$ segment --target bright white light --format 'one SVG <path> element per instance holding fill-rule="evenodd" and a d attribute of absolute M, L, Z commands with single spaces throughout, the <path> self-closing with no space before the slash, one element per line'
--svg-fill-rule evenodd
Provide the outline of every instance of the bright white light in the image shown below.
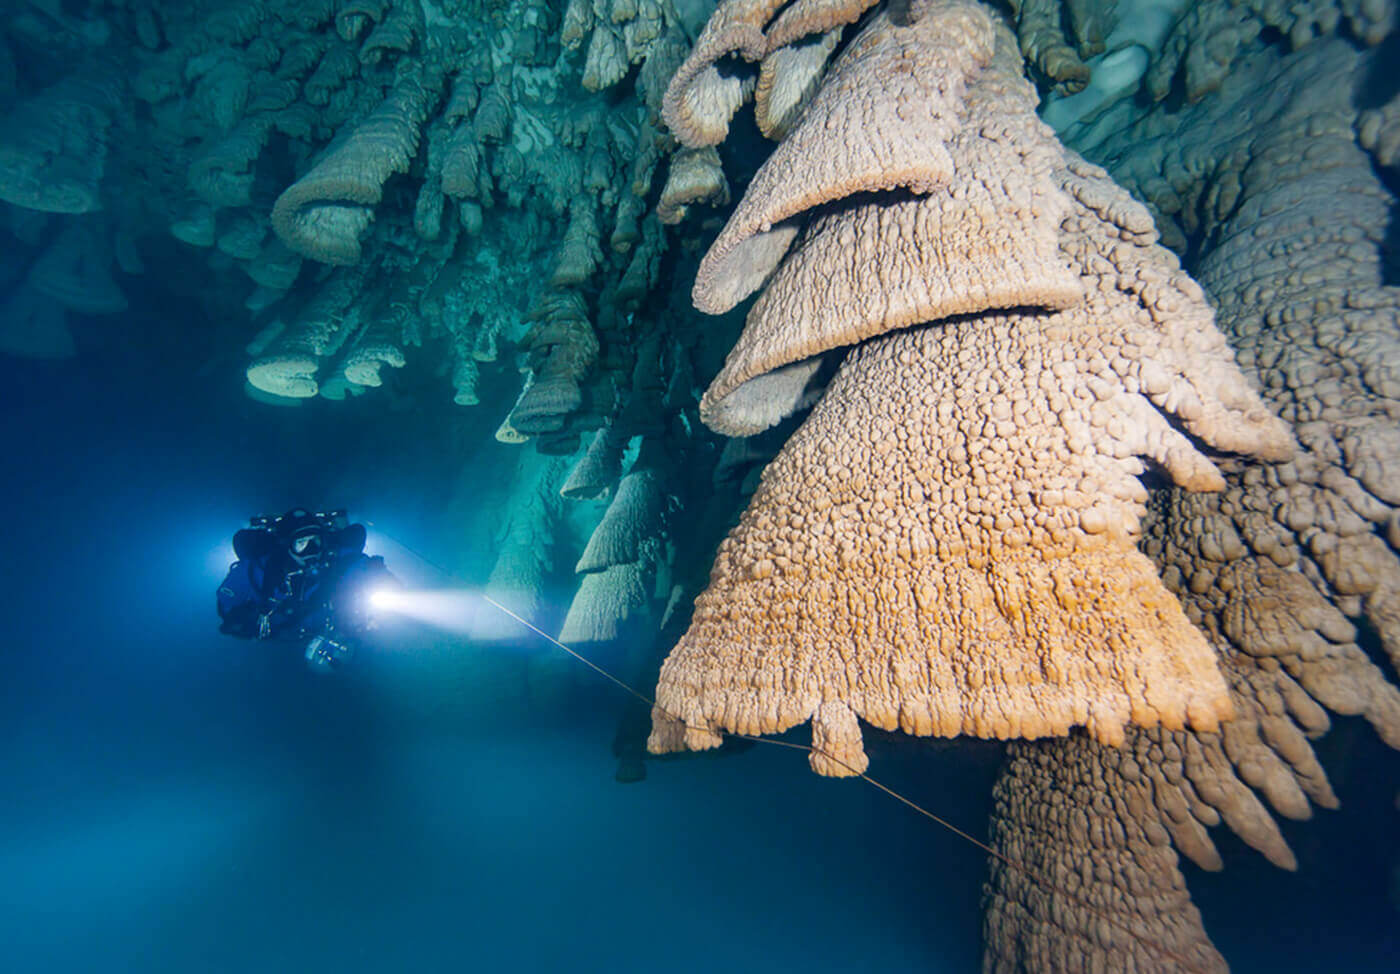
<path fill-rule="evenodd" d="M 369 598 L 375 611 L 390 612 L 414 619 L 442 630 L 481 640 L 507 638 L 522 634 L 519 625 L 486 601 L 475 590 L 411 590 L 383 588 L 372 592 Z"/>
<path fill-rule="evenodd" d="M 396 596 L 400 593 L 390 588 L 380 588 L 370 592 L 368 599 L 370 606 L 376 610 L 387 611 L 393 611 L 396 607 Z"/>

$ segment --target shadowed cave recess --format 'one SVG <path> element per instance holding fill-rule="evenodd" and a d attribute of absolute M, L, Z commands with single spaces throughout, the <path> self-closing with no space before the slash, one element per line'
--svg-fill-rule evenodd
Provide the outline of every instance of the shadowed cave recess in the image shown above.
<path fill-rule="evenodd" d="M 386 969 L 382 943 L 412 938 L 416 967 L 445 970 L 466 942 L 499 968 L 854 969 L 820 937 L 846 937 L 853 955 L 938 971 L 1390 970 L 1400 946 L 1400 4 L 1396 0 L 9 0 L 0 11 L 0 355 L 14 508 L 72 502 L 71 525 L 104 522 L 124 497 L 225 540 L 258 506 L 348 505 L 410 588 L 471 593 L 480 613 L 468 626 L 394 620 L 352 671 L 326 682 L 215 635 L 211 584 L 182 580 L 177 621 L 219 663 L 162 721 L 202 727 L 175 749 L 248 748 L 208 729 L 263 694 L 284 723 L 259 727 L 253 761 L 228 758 L 287 823 L 347 789 L 375 797 L 343 867 L 368 929 L 347 922 L 332 949 L 291 923 L 228 969 Z M 134 677 L 110 654 L 58 700 L 61 626 L 19 629 L 7 722 L 17 781 L 46 781 L 68 746 L 51 741 L 58 717 Z M 591 904 L 565 861 L 521 851 L 449 882 L 429 865 L 450 818 L 501 827 L 514 800 L 578 811 Z M 222 778 L 131 804 L 139 819 L 189 805 L 167 837 L 117 827 L 98 810 L 84 836 L 102 855 L 127 842 L 134 874 L 255 814 Z M 579 930 L 567 951 L 513 954 L 485 923 L 469 940 L 447 931 L 486 886 L 550 888 Z M 98 894 L 72 838 L 0 843 L 0 862 L 44 878 L 14 882 L 8 910 Z M 267 884 L 314 895 L 320 859 L 265 838 L 241 846 Z M 29 527 L 11 543 L 30 567 L 6 597 L 56 606 L 50 537 Z M 226 937 L 216 906 L 149 922 L 154 944 Z M 138 753 L 165 753 L 138 707 L 89 712 Z M 608 686 L 491 603 L 560 639 L 650 698 L 651 708 Z M 987 843 L 983 850 L 854 779 L 868 771 Z M 646 870 L 646 847 L 682 832 L 733 834 L 725 865 L 702 846 L 679 845 Z M 350 746 L 285 810 L 301 762 Z M 767 908 L 799 911 L 811 927 L 744 923 Z M 34 785 L 43 802 L 73 805 L 86 785 Z M 813 747 L 807 755 L 728 738 L 772 737 Z M 407 825 L 414 793 L 444 820 Z M 162 676 L 130 691 L 168 700 Z"/>

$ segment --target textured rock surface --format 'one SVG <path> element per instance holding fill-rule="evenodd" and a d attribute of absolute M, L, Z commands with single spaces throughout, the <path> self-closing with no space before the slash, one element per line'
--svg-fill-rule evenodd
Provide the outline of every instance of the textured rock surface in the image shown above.
<path fill-rule="evenodd" d="M 477 352 L 488 345 L 527 346 L 528 396 L 515 428 L 520 440 L 555 455 L 603 424 L 627 387 L 646 323 L 633 320 L 670 242 L 651 216 L 654 176 L 676 143 L 659 128 L 661 89 L 682 58 L 684 34 L 669 2 L 576 3 L 565 16 L 539 0 L 482 0 L 267 3 L 260 0 L 199 0 L 187 4 L 91 3 L 87 23 L 48 8 L 0 25 L 0 108 L 8 119 L 0 143 L 0 199 L 48 212 L 112 211 L 94 233 L 101 246 L 174 238 L 212 296 L 244 306 L 260 342 L 248 379 L 259 395 L 344 397 L 378 387 L 414 359 L 444 362 L 453 401 L 469 407 L 515 360 Z M 302 328 L 310 298 L 338 279 L 324 265 L 346 268 L 365 280 L 333 327 Z M 530 331 L 547 285 L 576 292 L 569 340 L 537 342 Z M 669 202 L 677 220 L 690 202 L 725 196 L 712 165 L 708 182 Z M 601 332 L 619 340 L 616 354 L 600 366 L 596 346 Z M 35 82 L 6 68 L 13 47 L 36 72 Z M 65 45 L 77 49 L 80 72 L 63 62 Z M 37 36 L 7 35 L 22 20 Z"/>
<path fill-rule="evenodd" d="M 83 213 L 101 209 L 100 187 L 107 163 L 109 131 L 120 102 L 120 88 L 115 71 L 92 67 L 80 74 L 70 76 L 20 102 L 0 124 L 0 199 L 15 205 L 54 213 Z"/>
<path fill-rule="evenodd" d="M 797 126 L 756 173 L 737 208 L 703 259 L 692 294 L 697 308 L 711 314 L 727 311 L 762 285 L 784 255 L 799 229 L 791 218 L 818 205 L 858 193 L 903 188 L 920 195 L 950 183 L 954 165 L 945 144 L 958 129 L 958 114 L 966 79 L 989 61 L 994 46 L 990 21 L 973 7 L 952 4 L 933 7 L 909 29 L 866 29 L 843 51 Z M 875 23 L 889 25 L 889 18 L 882 12 Z"/>
<path fill-rule="evenodd" d="M 994 792 L 995 807 L 991 839 L 997 853 L 1016 865 L 993 856 L 984 928 L 985 972 L 1105 970 L 1223 972 L 1228 966 L 1206 936 L 1153 797 L 1167 783 L 1156 761 L 1162 755 L 1157 745 L 1110 748 L 1078 735 L 1062 740 L 1014 744 Z M 1134 734 L 1131 744 L 1149 744 L 1150 734 Z"/>
<path fill-rule="evenodd" d="M 785 416 L 815 356 L 899 328 L 993 308 L 1032 307 L 1061 309 L 1081 301 L 1085 290 L 1059 247 L 1060 221 L 1070 204 L 1054 171 L 1063 156 L 1047 131 L 1034 122 L 1034 93 L 1015 72 L 1001 66 L 978 73 L 951 122 L 957 129 L 945 142 L 950 164 L 961 175 L 955 192 L 944 189 L 847 206 L 814 217 L 747 317 L 745 331 L 701 401 L 702 419 L 726 435 L 751 435 Z M 762 191 L 785 171 L 782 148 L 754 179 Z M 821 129 L 823 104 L 814 106 L 806 124 Z M 880 74 L 872 75 L 869 85 L 883 85 Z M 730 227 L 747 212 L 742 203 Z M 723 248 L 727 231 L 715 243 Z"/>
<path fill-rule="evenodd" d="M 1398 8 L 1393 0 L 1304 0 L 1295 3 L 1284 0 L 1198 0 L 1187 7 L 1173 29 L 1162 54 L 1147 75 L 1147 88 L 1155 98 L 1165 98 L 1175 82 L 1181 84 L 1188 99 L 1194 101 L 1221 86 L 1238 57 L 1265 31 L 1282 32 L 1291 48 L 1300 49 L 1320 36 L 1344 34 L 1368 45 L 1378 45 L 1394 27 Z"/>
<path fill-rule="evenodd" d="M 1170 123 L 1175 134 L 1146 139 L 1119 161 L 1121 172 L 1170 218 L 1210 239 L 1197 260 L 1197 276 L 1217 300 L 1219 322 L 1268 401 L 1295 426 L 1302 449 L 1292 462 L 1232 477 L 1227 491 L 1210 502 L 1175 500 L 1164 509 L 1162 548 L 1149 547 L 1217 623 L 1234 648 L 1250 658 L 1294 657 L 1297 668 L 1340 652 L 1359 637 L 1345 617 L 1365 619 L 1393 661 L 1400 659 L 1400 618 L 1396 614 L 1400 569 L 1392 527 L 1400 500 L 1391 486 L 1400 470 L 1400 443 L 1395 436 L 1400 390 L 1393 364 L 1400 360 L 1397 290 L 1386 283 L 1384 243 L 1391 198 L 1355 139 L 1351 91 L 1370 69 L 1365 58 L 1340 42 L 1320 41 L 1288 58 L 1260 52 L 1239 73 L 1239 90 L 1171 120 L 1149 117 L 1129 139 Z M 1279 593 L 1274 604 L 1240 605 L 1240 585 Z M 1198 140 L 1189 160 L 1172 149 L 1184 125 Z M 1192 185 L 1184 170 L 1204 163 L 1212 178 Z M 1231 135 L 1217 127 L 1226 116 L 1236 120 Z M 1378 675 L 1369 681 L 1380 691 L 1390 688 Z"/>
<path fill-rule="evenodd" d="M 406 171 L 418 147 L 419 130 L 426 117 L 430 92 L 421 79 L 410 74 L 399 80 L 386 99 L 365 119 L 355 124 L 313 168 L 280 196 L 270 215 L 274 227 L 286 245 L 308 257 L 330 264 L 353 265 L 361 260 L 360 238 L 372 219 L 374 206 L 380 202 L 385 181 L 392 175 Z"/>
<path fill-rule="evenodd" d="M 1293 461 L 1227 474 L 1225 491 L 1208 496 L 1167 491 L 1153 499 L 1143 542 L 1194 623 L 1209 636 L 1230 686 L 1235 714 L 1217 733 L 1128 732 L 1128 759 L 1078 741 L 1047 742 L 1016 753 L 998 790 L 997 847 L 1054 866 L 1065 839 L 1044 826 L 1048 812 L 1026 825 L 1026 808 L 1054 808 L 1054 794 L 1023 795 L 1031 774 L 1057 790 L 1063 778 L 1098 774 L 1114 810 L 1129 807 L 1152 843 L 1133 855 L 1139 869 L 1159 868 L 1164 896 L 1180 884 L 1163 837 L 1203 869 L 1224 865 L 1208 830 L 1223 824 L 1281 868 L 1297 864 L 1272 815 L 1301 820 L 1338 803 L 1311 743 L 1330 729 L 1329 712 L 1363 716 L 1391 746 L 1400 746 L 1400 694 L 1366 650 L 1394 652 L 1395 516 L 1386 473 L 1397 465 L 1395 387 L 1376 354 L 1396 341 L 1397 291 L 1383 283 L 1385 226 L 1392 201 L 1358 146 L 1354 93 L 1374 69 L 1353 47 L 1334 41 L 1318 41 L 1295 55 L 1256 48 L 1236 69 L 1229 87 L 1180 112 L 1162 108 L 1102 145 L 1112 168 L 1201 246 L 1193 269 L 1216 302 L 1218 320 L 1264 394 L 1296 428 L 1301 449 Z M 1059 892 L 1050 894 L 994 861 L 989 903 L 987 969 L 1050 965 L 1074 969 L 1073 957 L 1102 957 L 1109 968 L 1126 967 L 1136 945 L 1100 936 L 1101 920 Z M 1114 903 L 1125 887 L 1123 877 L 1096 872 L 1071 890 L 1095 902 Z M 1195 943 L 1196 933 L 1157 928 L 1165 945 Z M 1133 960 L 1142 970 L 1177 970 L 1177 962 L 1151 957 Z"/>
<path fill-rule="evenodd" d="M 1101 741 L 1121 741 L 1125 725 L 1213 728 L 1230 710 L 1209 648 L 1133 545 L 1145 492 L 1134 478 L 1147 455 L 1189 490 L 1219 490 L 1220 472 L 1166 421 L 1168 414 L 1216 447 L 1283 458 L 1292 446 L 1235 369 L 1199 290 L 1154 241 L 1149 216 L 1096 169 L 1062 153 L 1031 111 L 1034 103 L 1005 38 L 1002 55 L 949 95 L 939 123 L 906 133 L 911 157 L 922 139 L 947 152 L 964 184 L 925 188 L 925 200 L 880 197 L 817 222 L 760 299 L 727 369 L 742 380 L 832 347 L 932 319 L 934 323 L 869 342 L 850 355 L 812 414 L 768 468 L 744 518 L 722 547 L 690 629 L 662 668 L 652 748 L 713 747 L 721 730 L 771 734 L 812 718 L 815 736 L 845 757 L 813 756 L 818 771 L 849 774 L 865 767 L 855 715 L 879 727 L 938 736 L 1042 737 L 1085 724 Z M 910 28 L 877 16 L 828 77 L 834 96 L 819 93 L 786 145 L 811 146 L 807 133 L 855 124 L 851 107 L 902 94 L 882 83 L 888 58 L 969 71 L 978 62 L 948 49 L 955 42 L 974 49 L 992 36 L 992 22 L 972 4 L 930 4 Z M 1024 292 L 996 286 L 989 252 L 1010 239 L 1023 240 L 1030 272 Z M 753 181 L 767 199 L 790 193 L 772 159 Z M 731 230 L 753 222 L 743 202 L 701 268 L 723 261 Z M 704 401 L 711 409 L 736 384 L 723 373 Z M 1065 308 L 1052 314 L 994 313 L 1027 304 Z M 734 421 L 727 431 L 751 433 L 769 423 Z M 803 169 L 789 164 L 790 179 L 811 190 Z M 884 266 L 860 276 L 856 265 L 871 257 Z M 774 398 L 762 389 L 752 396 L 760 413 Z"/>
<path fill-rule="evenodd" d="M 724 0 L 709 20 L 684 62 L 669 81 L 663 104 L 663 116 L 667 126 L 684 145 L 694 148 L 717 144 L 724 140 L 734 113 L 752 94 L 756 79 L 756 64 L 768 51 L 762 28 L 782 5 L 782 0 Z"/>

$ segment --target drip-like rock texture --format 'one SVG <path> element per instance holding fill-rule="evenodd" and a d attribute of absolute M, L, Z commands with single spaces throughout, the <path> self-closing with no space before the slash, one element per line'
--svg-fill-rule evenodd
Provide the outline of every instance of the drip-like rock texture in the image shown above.
<path fill-rule="evenodd" d="M 353 265 L 361 259 L 360 238 L 373 218 L 373 207 L 380 202 L 385 181 L 393 174 L 405 172 L 417 149 L 420 128 L 426 116 L 431 89 L 420 78 L 408 73 L 398 82 L 383 103 L 342 137 L 313 168 L 280 196 L 271 213 L 272 225 L 286 244 L 307 257 L 332 264 Z"/>
<path fill-rule="evenodd" d="M 109 151 L 109 133 L 122 97 L 119 76 L 115 67 L 88 65 L 79 73 L 66 78 L 22 101 L 0 121 L 0 200 L 22 207 L 53 213 L 85 213 L 102 208 L 101 187 Z"/>
<path fill-rule="evenodd" d="M 800 229 L 794 217 L 824 203 L 861 193 L 902 188 L 922 194 L 952 182 L 954 165 L 945 144 L 959 128 L 958 110 L 967 80 L 989 61 L 994 46 L 990 21 L 973 6 L 949 9 L 905 29 L 866 30 L 856 37 L 835 64 L 798 124 L 754 177 L 731 218 L 702 261 L 692 294 L 697 308 L 713 315 L 727 311 L 758 288 L 776 267 Z"/>
<path fill-rule="evenodd" d="M 1296 427 L 1300 448 L 1293 460 L 1229 476 L 1225 491 L 1209 499 L 1172 495 L 1159 502 L 1145 546 L 1192 613 L 1215 638 L 1239 694 L 1253 699 L 1259 731 L 1225 728 L 1228 751 L 1241 752 L 1231 733 L 1266 742 L 1280 762 L 1238 761 L 1241 776 L 1285 814 L 1307 811 L 1301 794 L 1330 801 L 1321 772 L 1299 733 L 1286 733 L 1269 718 L 1285 717 L 1308 735 L 1326 729 L 1325 710 L 1365 716 L 1392 744 L 1400 744 L 1400 696 L 1359 645 L 1365 641 L 1400 661 L 1400 558 L 1394 531 L 1400 499 L 1392 487 L 1400 473 L 1400 386 L 1394 366 L 1400 359 L 1400 292 L 1385 282 L 1385 239 L 1393 201 L 1356 138 L 1353 94 L 1374 72 L 1374 62 L 1343 42 L 1324 40 L 1288 57 L 1257 51 L 1228 93 L 1179 114 L 1155 113 L 1122 137 L 1133 148 L 1114 162 L 1170 218 L 1189 221 L 1210 239 L 1197 261 L 1197 275 L 1218 302 L 1218 320 L 1266 397 Z M 1198 183 L 1184 169 L 1202 162 L 1213 177 Z M 1177 153 L 1178 143 L 1197 146 L 1189 162 Z"/>
<path fill-rule="evenodd" d="M 1394 0 L 1200 0 L 1187 6 L 1173 28 L 1161 57 L 1149 71 L 1146 81 L 1149 92 L 1157 99 L 1165 98 L 1175 84 L 1179 84 L 1188 100 L 1195 101 L 1222 86 L 1239 56 L 1256 45 L 1252 43 L 1268 30 L 1283 34 L 1290 48 L 1300 49 L 1319 37 L 1343 34 L 1367 45 L 1377 45 L 1394 29 L 1400 8 Z"/>
<path fill-rule="evenodd" d="M 828 350 L 864 340 L 847 358 L 811 415 L 768 468 L 744 518 L 722 546 L 689 630 L 662 667 L 651 744 L 654 750 L 715 746 L 720 732 L 773 733 L 812 719 L 818 772 L 851 775 L 866 766 L 857 720 L 920 735 L 1036 738 L 1084 725 L 1100 741 L 1119 743 L 1128 724 L 1213 730 L 1232 710 L 1212 651 L 1134 544 L 1147 494 L 1136 479 L 1148 457 L 1187 490 L 1219 490 L 1225 480 L 1199 446 L 1284 459 L 1293 445 L 1235 368 L 1200 291 L 1156 241 L 1150 216 L 1098 170 L 1062 149 L 1038 119 L 1010 37 L 975 3 L 915 3 L 906 19 L 879 13 L 841 56 L 794 131 L 754 178 L 758 202 L 743 201 L 703 263 L 695 292 L 737 301 L 756 287 L 751 260 L 733 256 L 768 226 L 825 200 L 847 199 L 844 207 L 816 217 L 753 308 L 744 334 L 701 407 L 725 432 L 753 433 L 791 411 L 802 386 L 789 369 Z M 1005 246 L 1013 275 L 992 255 Z"/>
<path fill-rule="evenodd" d="M 653 459 L 638 464 L 623 477 L 605 513 L 593 531 L 574 571 L 581 576 L 580 585 L 566 616 L 559 637 L 566 644 L 615 640 L 623 624 L 649 600 L 659 557 L 664 508 L 663 474 L 655 468 Z"/>
<path fill-rule="evenodd" d="M 997 851 L 1051 870 L 1067 867 L 1063 829 L 1052 828 L 1057 793 L 1090 771 L 1100 780 L 1098 804 L 1131 813 L 1148 844 L 1132 848 L 1134 868 L 1159 876 L 1150 904 L 1175 895 L 1180 882 L 1163 837 L 1203 869 L 1225 865 L 1208 830 L 1222 824 L 1283 869 L 1298 865 L 1273 816 L 1303 819 L 1338 802 L 1311 742 L 1328 731 L 1332 713 L 1362 716 L 1392 747 L 1400 747 L 1400 694 L 1373 657 L 1396 659 L 1397 498 L 1391 486 L 1400 472 L 1400 387 L 1394 379 L 1400 294 L 1386 282 L 1385 241 L 1394 202 L 1364 150 L 1383 151 L 1374 117 L 1357 114 L 1383 54 L 1365 55 L 1341 40 L 1319 40 L 1290 55 L 1283 45 L 1250 44 L 1227 84 L 1186 109 L 1160 105 L 1133 126 L 1111 134 L 1096 148 L 1117 176 L 1148 199 L 1177 238 L 1200 241 L 1192 270 L 1216 302 L 1218 322 L 1267 401 L 1294 426 L 1300 448 L 1290 461 L 1227 471 L 1224 490 L 1208 495 L 1165 490 L 1152 500 L 1142 543 L 1197 628 L 1207 634 L 1229 685 L 1235 715 L 1215 732 L 1129 731 L 1122 753 L 1106 752 L 1078 740 L 1027 744 L 1015 750 L 1000 785 L 993 834 Z M 1068 894 L 1113 908 L 1126 888 L 1143 900 L 1132 878 L 1095 870 L 1061 889 L 1045 890 L 994 859 L 988 901 L 986 969 L 1087 968 L 1089 958 L 1107 969 L 1179 970 L 1175 958 L 1144 955 Z M 1154 939 L 1183 953 L 1198 940 L 1192 909 L 1172 928 L 1155 927 Z"/>
<path fill-rule="evenodd" d="M 1102 50 L 1106 19 L 1111 27 L 1115 4 L 1110 0 L 1100 3 L 1083 2 L 1062 4 L 1057 0 L 1012 0 L 1021 52 L 1039 74 L 1059 90 L 1070 92 L 1082 90 L 1089 80 L 1090 70 L 1084 59 Z M 1071 18 L 1071 8 L 1081 16 Z"/>
<path fill-rule="evenodd" d="M 781 0 L 723 0 L 709 19 L 687 58 L 671 78 L 662 103 L 662 112 L 667 126 L 684 145 L 694 149 L 723 142 L 734 113 L 752 94 L 756 80 L 756 65 L 768 50 L 762 28 L 783 4 Z"/>
<path fill-rule="evenodd" d="M 1175 789 L 1153 762 L 1164 757 L 1160 748 L 1111 748 L 1078 735 L 1062 740 L 1014 744 L 994 792 L 994 813 L 991 840 L 999 856 L 991 860 L 990 896 L 984 923 L 985 974 L 1010 974 L 1021 971 L 1189 971 L 1195 974 L 1218 974 L 1229 969 L 1202 928 L 1200 913 L 1192 903 L 1154 796 Z"/>
<path fill-rule="evenodd" d="M 618 412 L 654 318 L 635 315 L 658 275 L 670 239 L 651 209 L 681 221 L 689 204 L 725 199 L 725 182 L 712 152 L 695 165 L 665 166 L 677 143 L 659 127 L 662 88 L 683 57 L 684 34 L 670 3 L 659 0 L 580 0 L 562 11 L 545 0 L 372 0 L 271 3 L 260 0 L 209 0 L 159 5 L 144 2 L 89 4 L 90 32 L 48 3 L 26 20 L 41 36 L 20 36 L 6 15 L 0 32 L 0 201 L 58 215 L 109 210 L 96 236 L 119 238 L 135 265 L 143 249 L 209 301 L 219 319 L 243 317 L 253 341 L 247 381 L 260 398 L 341 398 L 383 386 L 394 396 L 413 362 L 442 377 L 440 393 L 474 407 L 526 344 L 525 375 L 508 378 L 526 396 L 507 437 L 553 456 L 569 453 Z M 542 338 L 536 328 L 542 303 L 566 302 Z M 678 183 L 663 201 L 654 192 L 655 176 L 669 170 Z M 337 281 L 360 279 L 346 301 Z M 612 341 L 612 355 L 600 362 L 599 341 Z"/>

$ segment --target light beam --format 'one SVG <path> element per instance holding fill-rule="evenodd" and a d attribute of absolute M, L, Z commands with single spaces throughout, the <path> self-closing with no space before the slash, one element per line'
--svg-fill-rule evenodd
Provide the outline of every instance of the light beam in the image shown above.
<path fill-rule="evenodd" d="M 383 586 L 371 592 L 369 598 L 372 608 L 378 613 L 390 613 L 418 621 L 444 631 L 481 640 L 507 638 L 515 634 L 508 620 L 475 589 L 458 589 L 412 590 Z"/>

